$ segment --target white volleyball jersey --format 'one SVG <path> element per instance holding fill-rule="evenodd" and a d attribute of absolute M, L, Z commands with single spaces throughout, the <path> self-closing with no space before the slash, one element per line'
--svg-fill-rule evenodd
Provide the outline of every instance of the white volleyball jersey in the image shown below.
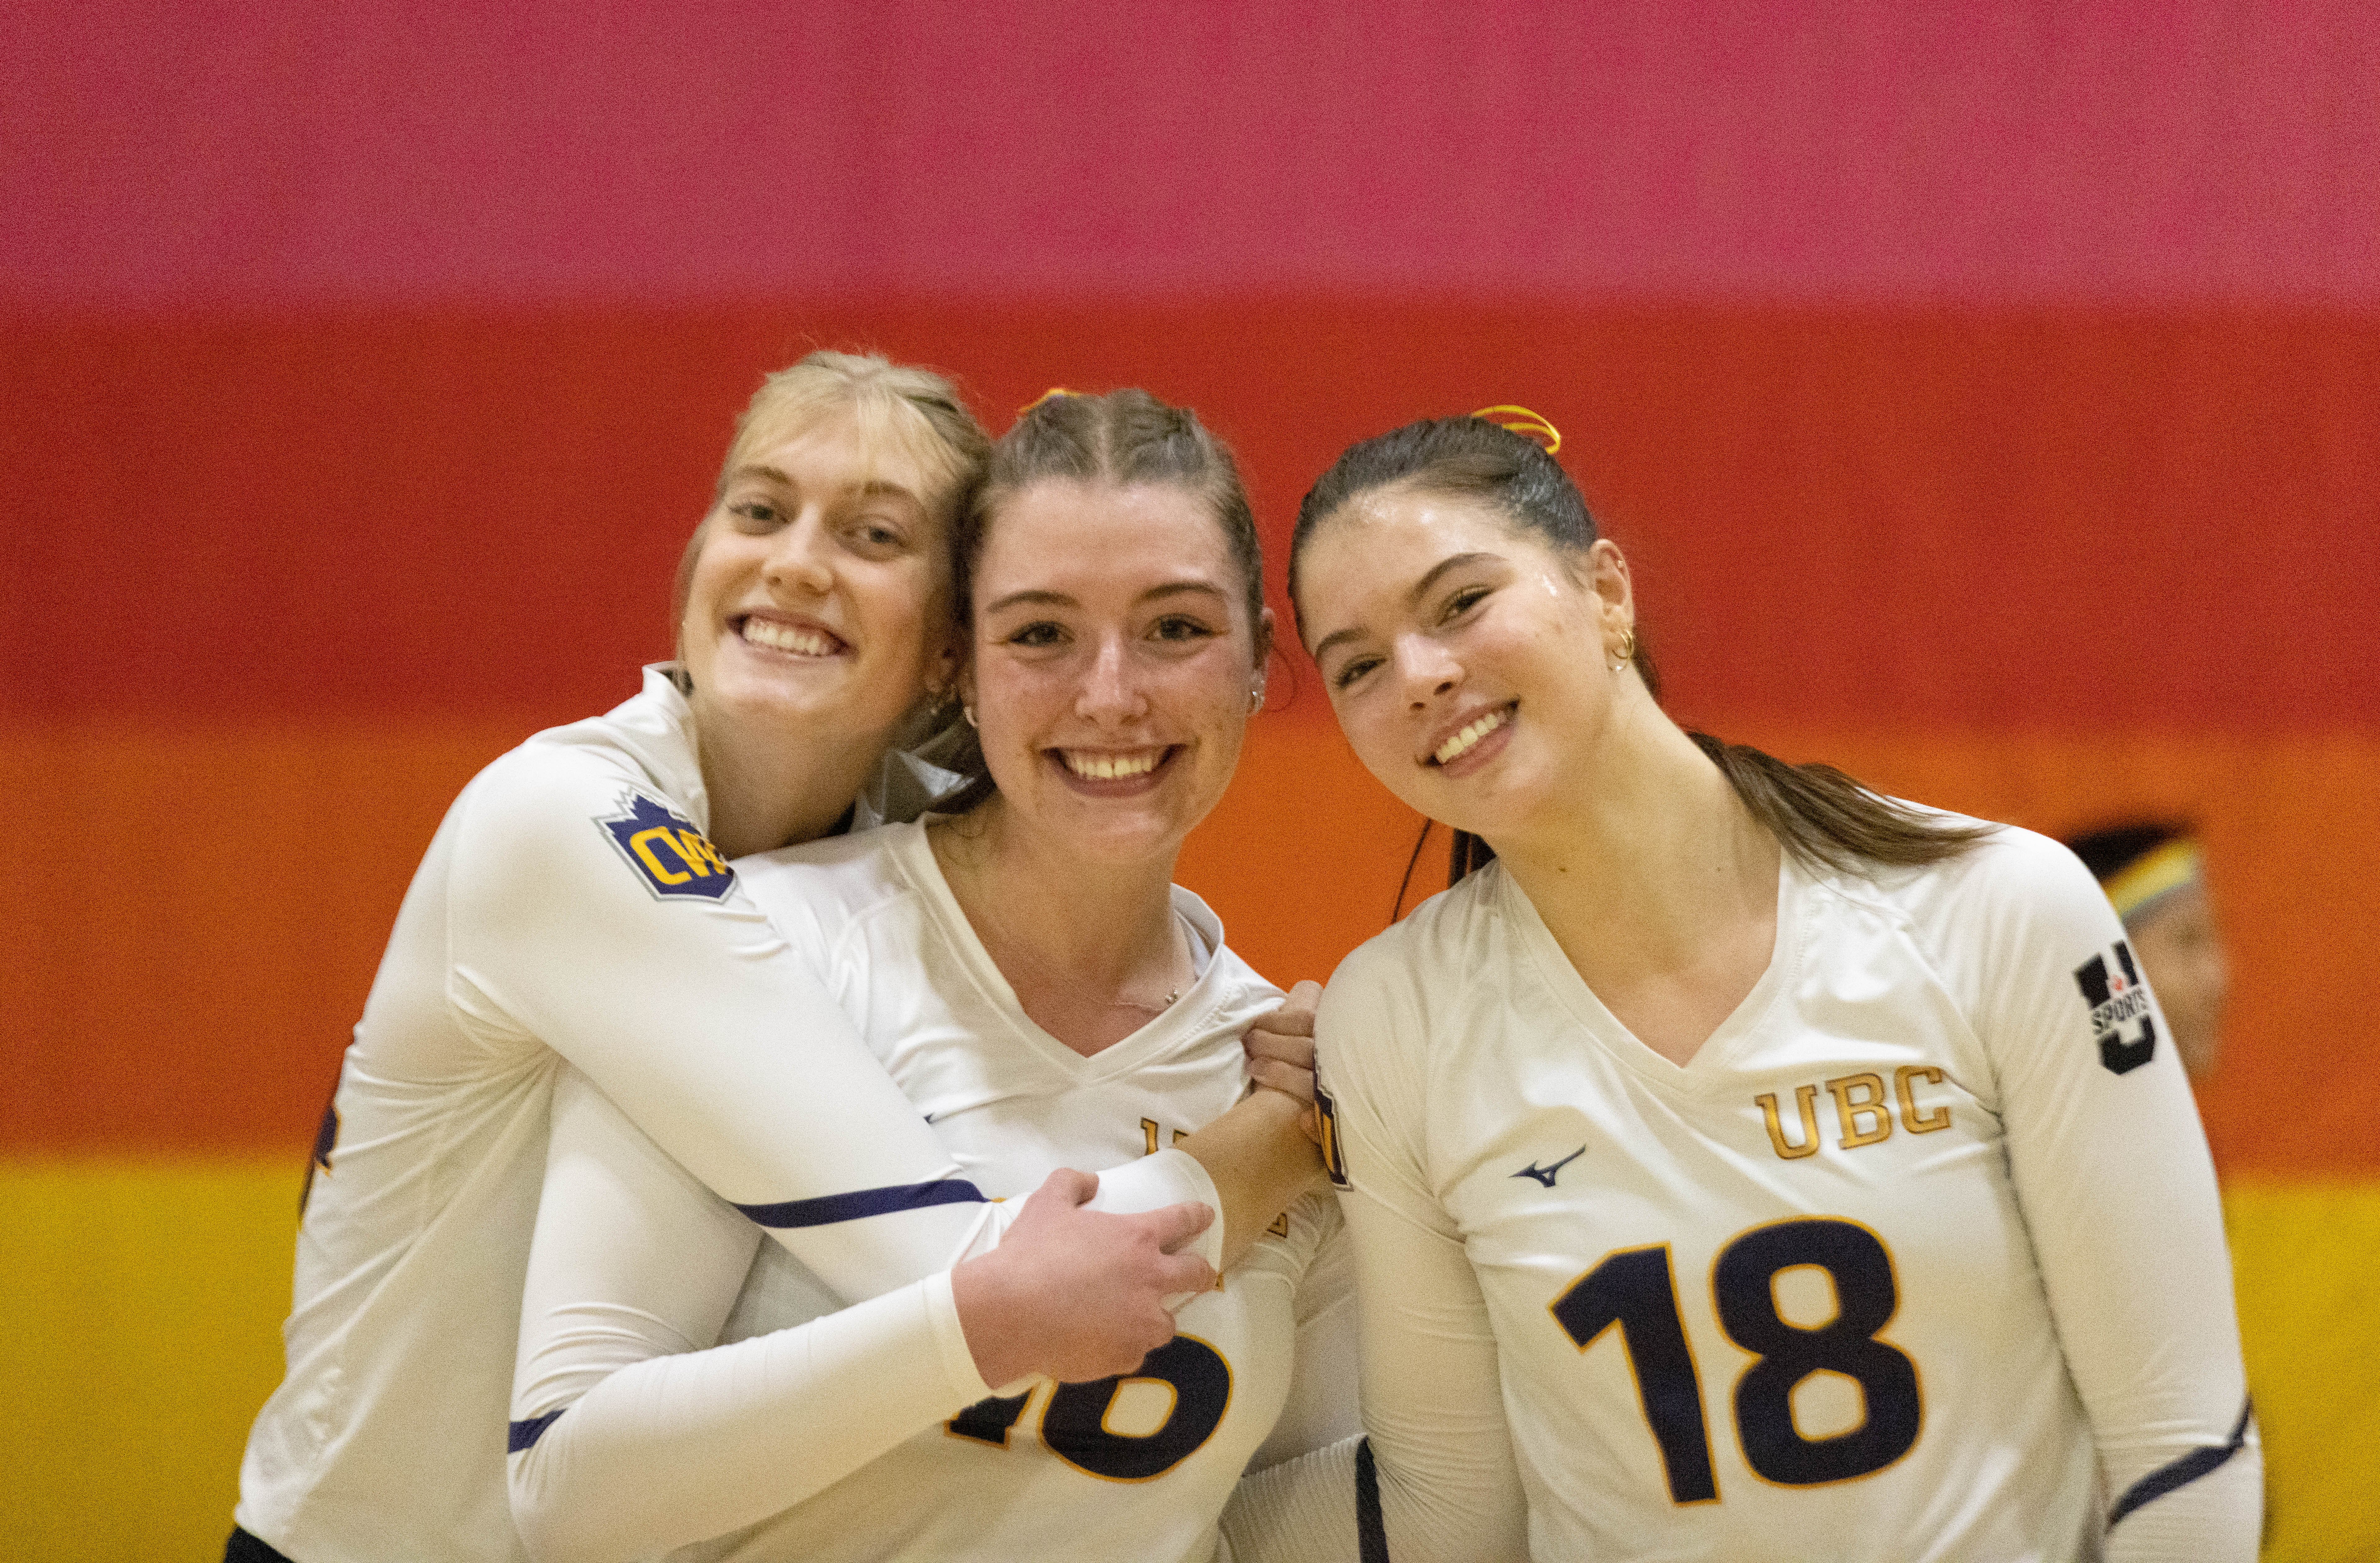
<path fill-rule="evenodd" d="M 1306 1355 L 1283 1458 L 1354 1429 L 1350 1305 L 1336 1205 L 1318 1193 L 1303 1202 L 1214 1290 L 1179 1309 L 1179 1336 L 1123 1380 L 1032 1387 L 1009 1399 L 932 1398 L 891 1339 L 857 1328 L 813 1348 L 806 1339 L 849 1317 L 799 1262 L 751 1236 L 585 1092 L 560 1112 L 524 1324 L 519 1417 L 560 1411 L 534 1449 L 516 1458 L 516 1511 L 540 1557 L 633 1557 L 691 1542 L 678 1557 L 709 1560 L 1207 1559 L 1217 1551 L 1216 1516 L 1291 1401 L 1293 1369 Z M 1175 890 L 1176 912 L 1207 958 L 1196 983 L 1148 1025 L 1087 1059 L 1028 1019 L 946 887 L 922 826 L 902 826 L 739 861 L 746 889 L 795 944 L 813 949 L 837 1000 L 975 1185 L 996 1197 L 1023 1197 L 1058 1166 L 1108 1166 L 1160 1149 L 1226 1111 L 1245 1085 L 1241 1035 L 1281 994 L 1221 945 L 1221 927 L 1196 896 Z"/>
<path fill-rule="evenodd" d="M 2008 829 L 1931 869 L 1814 875 L 1788 857 L 1780 876 L 1774 959 L 1751 993 L 1683 1068 L 1640 1044 L 1587 988 L 1513 880 L 1491 866 L 1363 947 L 1335 975 L 1319 1016 L 1319 1053 L 1358 1271 L 1366 1419 L 1398 1563 L 1452 1557 L 1633 1559 L 1984 1560 L 2252 1557 L 2257 1468 L 2212 1169 L 2184 1075 L 2105 896 L 2062 847 Z"/>
<path fill-rule="evenodd" d="M 653 668 L 639 694 L 605 716 L 538 734 L 476 776 L 444 818 L 403 903 L 318 1141 L 298 1249 L 285 1380 L 259 1413 L 243 1460 L 237 1523 L 300 1563 L 374 1563 L 395 1557 L 504 1563 L 523 1557 L 505 1494 L 506 1421 L 520 1295 L 545 1156 L 549 1101 L 560 1060 L 576 1062 L 678 1160 L 774 1229 L 846 1298 L 916 1284 L 908 1319 L 937 1340 L 920 1351 L 965 1353 L 941 1272 L 985 1225 L 982 1204 L 802 963 L 738 889 L 734 872 L 704 838 L 708 813 L 688 709 L 664 668 Z"/>

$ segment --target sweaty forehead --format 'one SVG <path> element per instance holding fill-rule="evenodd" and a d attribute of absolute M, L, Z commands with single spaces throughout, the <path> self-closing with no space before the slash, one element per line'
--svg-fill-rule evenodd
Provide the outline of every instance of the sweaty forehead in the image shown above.
<path fill-rule="evenodd" d="M 903 497 L 929 507 L 945 498 L 951 483 L 945 452 L 932 435 L 905 427 L 902 419 L 862 418 L 860 409 L 844 407 L 805 416 L 787 415 L 745 431 L 725 474 L 728 481 L 749 476 L 789 481 L 801 488 L 828 488 L 847 498 Z"/>

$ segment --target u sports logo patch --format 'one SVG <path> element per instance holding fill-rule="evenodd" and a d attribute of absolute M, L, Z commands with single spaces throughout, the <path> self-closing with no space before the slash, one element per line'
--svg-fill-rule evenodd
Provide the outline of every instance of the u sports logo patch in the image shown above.
<path fill-rule="evenodd" d="M 2090 1013 L 2092 1028 L 2104 1068 L 2120 1075 L 2149 1062 L 2155 1054 L 2156 1031 L 2147 987 L 2143 983 L 2127 942 L 2119 939 L 2111 948 L 2116 968 L 2111 971 L 2107 956 L 2095 954 L 2073 973 Z M 2137 1021 L 2137 1036 L 2127 1037 L 2126 1032 Z"/>
<path fill-rule="evenodd" d="M 652 895 L 664 898 L 691 897 L 719 902 L 735 883 L 733 870 L 719 851 L 686 819 L 651 799 L 631 792 L 622 797 L 627 812 L 597 821 Z"/>

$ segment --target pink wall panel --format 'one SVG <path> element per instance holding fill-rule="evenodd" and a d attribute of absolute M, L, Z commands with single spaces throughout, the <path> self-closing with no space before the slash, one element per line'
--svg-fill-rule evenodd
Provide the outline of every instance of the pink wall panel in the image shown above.
<path fill-rule="evenodd" d="M 697 6 L 147 0 L 79 6 L 20 6 L 0 62 L 0 301 L 22 305 L 459 299 L 689 301 L 845 288 L 1077 295 L 1290 287 L 1825 300 L 2380 300 L 2380 11 L 2352 0 L 2189 0 L 1988 7 L 1798 3 L 1601 6 L 1527 0 L 1481 9 L 1405 0 L 1317 6 L 1092 4 Z"/>

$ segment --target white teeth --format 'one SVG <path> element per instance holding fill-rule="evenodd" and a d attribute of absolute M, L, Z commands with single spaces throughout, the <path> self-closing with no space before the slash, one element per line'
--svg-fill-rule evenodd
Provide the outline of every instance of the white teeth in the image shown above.
<path fill-rule="evenodd" d="M 832 637 L 818 631 L 753 617 L 744 620 L 742 636 L 749 642 L 800 655 L 821 657 L 832 655 L 839 645 Z"/>
<path fill-rule="evenodd" d="M 1490 733 L 1505 724 L 1511 717 L 1510 708 L 1501 708 L 1470 722 L 1440 745 L 1433 754 L 1433 759 L 1442 766 L 1460 757 Z"/>
<path fill-rule="evenodd" d="M 1124 755 L 1093 754 L 1062 750 L 1061 754 L 1069 770 L 1087 779 L 1102 780 L 1126 779 L 1148 773 L 1155 769 L 1164 752 L 1160 749 Z"/>

